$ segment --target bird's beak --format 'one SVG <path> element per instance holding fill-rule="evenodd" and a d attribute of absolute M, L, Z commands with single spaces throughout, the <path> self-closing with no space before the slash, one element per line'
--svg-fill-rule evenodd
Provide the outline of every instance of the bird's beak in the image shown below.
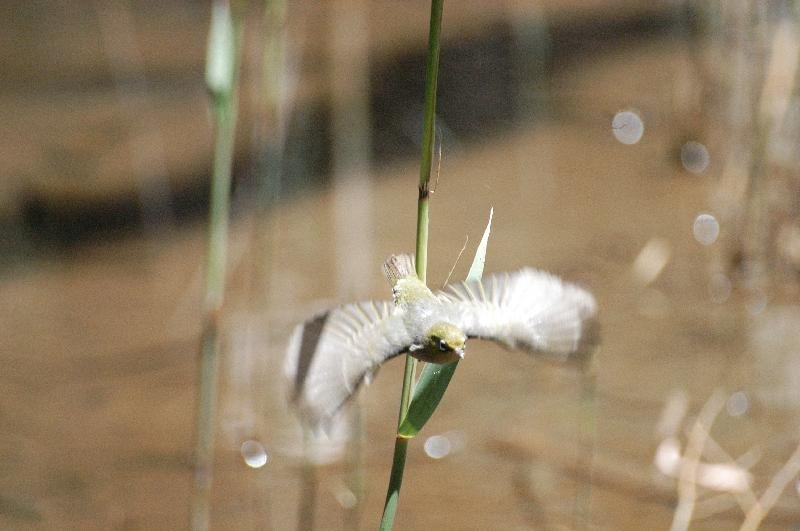
<path fill-rule="evenodd" d="M 460 359 L 463 359 L 464 357 L 464 348 L 462 347 L 463 348 L 458 348 L 454 350 Z"/>

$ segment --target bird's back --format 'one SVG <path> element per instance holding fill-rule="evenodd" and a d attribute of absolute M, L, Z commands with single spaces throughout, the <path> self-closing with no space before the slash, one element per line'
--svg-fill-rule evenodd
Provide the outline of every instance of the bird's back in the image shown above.
<path fill-rule="evenodd" d="M 406 306 L 415 302 L 429 298 L 434 298 L 433 294 L 417 276 L 413 257 L 406 254 L 392 255 L 384 262 L 383 269 L 385 276 L 391 285 L 395 304 L 401 307 Z"/>

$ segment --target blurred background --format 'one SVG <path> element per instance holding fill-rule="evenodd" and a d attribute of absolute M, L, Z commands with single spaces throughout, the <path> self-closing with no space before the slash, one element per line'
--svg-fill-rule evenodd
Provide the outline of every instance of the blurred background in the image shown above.
<path fill-rule="evenodd" d="M 800 522 L 800 304 L 800 159 L 800 7 L 794 1 L 462 0 L 444 2 L 428 281 L 440 287 L 463 248 L 452 278 L 464 278 L 492 205 L 495 210 L 486 273 L 532 265 L 589 288 L 599 301 L 603 341 L 590 367 L 553 366 L 485 343 L 472 342 L 440 407 L 410 449 L 396 523 L 399 529 L 664 529 L 710 529 L 795 528 Z M 127 0 L 85 2 L 8 0 L 0 6 L 0 161 L 0 528 L 179 529 L 191 526 L 192 464 L 214 123 L 203 76 L 211 6 L 207 2 Z M 429 2 L 383 0 L 269 1 L 242 6 L 244 24 L 225 301 L 220 317 L 221 350 L 211 522 L 216 529 L 371 529 L 378 523 L 390 469 L 403 363 L 389 362 L 326 439 L 305 436 L 287 404 L 281 366 L 291 327 L 314 312 L 341 302 L 390 296 L 379 266 L 389 253 L 413 251 Z"/>

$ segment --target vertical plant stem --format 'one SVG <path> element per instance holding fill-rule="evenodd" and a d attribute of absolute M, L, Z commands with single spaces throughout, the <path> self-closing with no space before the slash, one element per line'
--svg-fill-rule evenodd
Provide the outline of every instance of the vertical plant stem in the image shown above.
<path fill-rule="evenodd" d="M 593 468 L 593 459 L 597 435 L 597 427 L 596 378 L 590 362 L 580 367 L 580 411 L 579 438 L 580 446 L 579 467 L 585 471 L 586 480 L 578 486 L 575 498 L 573 529 L 580 530 L 589 529 L 591 525 L 591 503 Z"/>
<path fill-rule="evenodd" d="M 420 170 L 416 240 L 416 272 L 422 283 L 426 282 L 430 190 L 430 173 L 432 160 L 439 59 L 441 26 L 443 7 L 443 0 L 431 0 L 431 9 L 427 62 Z M 408 440 L 397 432 L 392 466 L 382 520 L 380 526 L 381 530 L 387 530 L 392 528 L 399 498 L 408 447 Z M 413 389 L 417 360 L 407 354 L 406 359 L 398 424 L 398 431 L 407 413 Z"/>
<path fill-rule="evenodd" d="M 317 480 L 316 467 L 310 457 L 312 439 L 313 435 L 308 428 L 304 428 L 303 435 L 303 453 L 305 457 L 302 467 L 300 503 L 297 522 L 297 527 L 298 531 L 313 531 L 316 511 L 317 491 L 318 482 Z"/>
<path fill-rule="evenodd" d="M 365 492 L 364 433 L 363 410 L 360 404 L 351 411 L 351 424 L 350 443 L 348 461 L 348 487 L 355 497 L 353 506 L 346 510 L 344 521 L 345 529 L 359 529 Z"/>
<path fill-rule="evenodd" d="M 205 288 L 200 352 L 196 426 L 195 469 L 195 486 L 192 513 L 192 528 L 198 530 L 208 530 L 210 525 L 210 497 L 213 474 L 214 440 L 218 377 L 217 372 L 220 347 L 219 321 L 224 298 L 226 271 L 228 224 L 237 103 L 236 91 L 241 29 L 241 22 L 232 15 L 229 3 L 221 1 L 214 4 L 210 31 L 206 79 L 211 96 L 215 126 L 214 158 L 210 196 Z"/>
<path fill-rule="evenodd" d="M 432 0 L 426 78 L 420 170 L 416 241 L 416 270 L 419 278 L 426 284 L 428 236 L 429 205 L 430 189 L 430 176 L 432 161 L 435 125 L 436 97 L 438 85 L 438 76 L 441 24 L 443 7 L 443 0 Z"/>
<path fill-rule="evenodd" d="M 330 62 L 329 67 L 332 139 L 332 171 L 334 185 L 332 207 L 334 241 L 336 249 L 358 249 L 359 260 L 354 261 L 345 252 L 336 255 L 336 289 L 338 297 L 344 300 L 361 299 L 367 295 L 363 281 L 370 276 L 374 250 L 374 239 L 371 233 L 362 229 L 373 225 L 373 192 L 370 173 L 369 155 L 370 151 L 369 47 L 368 14 L 371 0 L 330 0 L 326 3 L 329 21 Z M 364 495 L 363 423 L 360 399 L 355 398 L 346 421 L 350 425 L 346 459 L 346 487 L 354 496 L 353 503 L 346 507 L 344 513 L 344 529 L 358 529 Z"/>

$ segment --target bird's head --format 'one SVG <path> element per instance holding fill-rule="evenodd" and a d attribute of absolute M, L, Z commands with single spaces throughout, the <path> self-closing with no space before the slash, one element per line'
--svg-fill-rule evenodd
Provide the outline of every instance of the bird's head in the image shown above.
<path fill-rule="evenodd" d="M 445 322 L 438 322 L 431 327 L 425 335 L 423 348 L 418 351 L 419 353 L 418 357 L 424 361 L 436 363 L 447 363 L 463 359 L 466 336 L 462 330 L 453 324 Z"/>

